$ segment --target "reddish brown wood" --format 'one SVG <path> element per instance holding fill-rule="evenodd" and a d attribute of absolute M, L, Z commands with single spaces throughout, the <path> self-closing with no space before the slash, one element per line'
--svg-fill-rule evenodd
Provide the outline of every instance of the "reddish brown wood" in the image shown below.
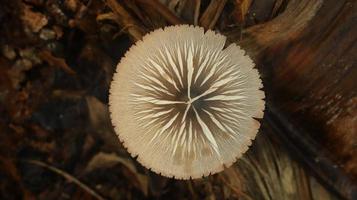
<path fill-rule="evenodd" d="M 357 37 L 356 21 L 357 13 L 357 6 L 356 1 L 346 0 L 337 1 L 331 0 L 296 0 L 289 2 L 285 11 L 271 21 L 249 28 L 244 32 L 241 44 L 246 47 L 251 55 L 255 57 L 258 65 L 263 75 L 268 101 L 277 106 L 279 110 L 288 114 L 292 124 L 305 129 L 303 137 L 311 138 L 322 147 L 321 151 L 334 161 L 337 167 L 343 169 L 353 181 L 357 181 L 357 159 L 356 155 L 357 135 L 357 71 L 356 64 L 357 47 L 356 43 Z M 233 39 L 240 38 L 236 35 Z"/>

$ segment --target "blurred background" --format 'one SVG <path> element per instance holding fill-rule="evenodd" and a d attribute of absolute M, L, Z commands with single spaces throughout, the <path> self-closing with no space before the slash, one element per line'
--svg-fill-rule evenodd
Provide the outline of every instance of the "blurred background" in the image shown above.
<path fill-rule="evenodd" d="M 357 69 L 356 65 L 357 45 L 357 4 L 354 0 L 129 0 L 0 0 L 0 199 L 39 199 L 43 200 L 86 199 L 219 199 L 324 200 L 357 199 L 357 95 Z M 265 114 L 260 131 L 248 152 L 231 167 L 222 172 L 202 179 L 183 181 L 162 177 L 144 168 L 126 152 L 114 133 L 108 114 L 108 88 L 117 63 L 129 47 L 146 33 L 158 28 L 175 24 L 192 24 L 215 30 L 227 36 L 229 43 L 238 43 L 253 58 L 262 77 L 267 103 Z"/>

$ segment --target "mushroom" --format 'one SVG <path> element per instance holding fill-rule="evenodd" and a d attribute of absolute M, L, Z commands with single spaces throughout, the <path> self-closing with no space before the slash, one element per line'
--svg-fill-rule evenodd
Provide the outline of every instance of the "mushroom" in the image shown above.
<path fill-rule="evenodd" d="M 112 123 L 119 138 L 130 154 L 146 167 L 164 176 L 180 179 L 198 178 L 219 172 L 233 164 L 250 146 L 258 131 L 260 124 L 255 118 L 262 118 L 264 107 L 264 92 L 260 90 L 262 86 L 258 71 L 254 68 L 254 63 L 236 43 L 226 46 L 226 37 L 210 30 L 205 32 L 203 28 L 185 25 L 178 25 L 156 30 L 146 35 L 128 50 L 118 65 L 111 84 L 109 100 L 109 107 Z"/>

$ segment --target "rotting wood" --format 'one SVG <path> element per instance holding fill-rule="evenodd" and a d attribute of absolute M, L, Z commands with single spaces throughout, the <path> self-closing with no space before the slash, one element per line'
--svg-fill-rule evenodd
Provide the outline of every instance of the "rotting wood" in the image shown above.
<path fill-rule="evenodd" d="M 321 150 L 323 147 L 310 138 L 306 138 L 307 133 L 304 133 L 302 128 L 295 127 L 289 120 L 289 118 L 279 111 L 271 102 L 267 107 L 265 118 L 275 134 L 289 151 L 291 155 L 308 169 L 309 173 L 315 176 L 327 189 L 343 199 L 352 199 L 357 193 L 357 187 L 353 183 L 350 177 L 340 169 L 326 156 L 322 156 Z"/>
<path fill-rule="evenodd" d="M 228 0 L 211 0 L 211 1 L 208 7 L 202 15 L 199 21 L 200 26 L 204 27 L 206 29 L 213 29 L 216 24 L 217 21 L 220 16 L 225 5 L 227 1 Z"/>
<path fill-rule="evenodd" d="M 144 29 L 143 31 L 140 24 L 131 16 L 129 12 L 128 12 L 115 0 L 106 0 L 107 4 L 113 11 L 113 12 L 119 16 L 118 19 L 120 19 L 119 24 L 122 26 L 126 29 L 131 36 L 137 40 L 141 39 L 144 34 Z"/>
<path fill-rule="evenodd" d="M 339 180 L 354 178 L 355 162 L 355 121 L 357 100 L 355 93 L 357 72 L 354 58 L 356 54 L 356 31 L 354 27 L 356 16 L 356 2 L 351 0 L 321 0 L 321 6 L 317 0 L 263 0 L 253 2 L 245 19 L 241 44 L 252 54 L 264 78 L 265 89 L 268 94 L 267 101 L 274 104 L 278 114 L 289 115 L 289 122 L 275 122 L 283 131 L 291 126 L 302 128 L 297 137 L 290 137 L 285 140 L 276 135 L 292 136 L 289 131 L 273 132 L 268 134 L 270 139 L 279 142 L 273 146 L 277 151 L 285 154 L 289 151 L 299 164 L 308 165 L 299 175 L 283 186 L 298 184 L 299 188 L 290 194 L 296 198 L 302 190 L 308 190 L 302 199 L 336 199 L 331 197 L 327 198 L 319 191 L 306 173 L 318 170 L 317 177 L 324 178 L 321 182 L 333 183 L 332 186 L 327 184 L 328 192 L 343 189 L 337 192 L 353 198 L 353 190 L 350 179 L 341 187 Z M 5 98 L 0 107 L 1 114 L 0 127 L 2 132 L 1 143 L 8 154 L 16 158 L 19 149 L 28 149 L 24 144 L 28 139 L 32 149 L 43 141 L 56 139 L 55 144 L 62 146 L 65 151 L 59 158 L 55 152 L 45 152 L 45 159 L 54 165 L 59 165 L 67 170 L 81 171 L 86 164 L 82 159 L 86 160 L 89 152 L 97 151 L 104 142 L 106 151 L 126 151 L 109 137 L 93 138 L 93 135 L 103 135 L 95 128 L 86 128 L 78 124 L 92 124 L 83 120 L 86 117 L 76 117 L 76 127 L 71 126 L 71 130 L 65 127 L 78 110 L 84 115 L 87 111 L 77 105 L 82 95 L 82 91 L 89 95 L 93 95 L 93 88 L 97 88 L 95 94 L 101 96 L 106 90 L 107 86 L 96 79 L 111 79 L 111 75 L 101 76 L 105 67 L 96 53 L 79 56 L 82 48 L 89 41 L 107 50 L 115 63 L 122 56 L 123 48 L 127 48 L 130 43 L 125 36 L 115 37 L 111 33 L 125 30 L 132 40 L 136 40 L 126 28 L 131 27 L 122 23 L 122 19 L 117 13 L 115 19 L 109 15 L 103 17 L 118 22 L 119 28 L 106 20 L 100 22 L 93 33 L 59 24 L 47 10 L 47 6 L 43 6 L 43 1 L 27 1 L 15 0 L 1 5 L 2 34 L 4 41 L 9 40 L 9 44 L 15 51 L 15 57 L 9 61 L 4 57 L 0 58 L 3 67 L 0 71 L 4 76 L 0 77 L 1 87 L 0 100 Z M 76 72 L 78 76 L 69 76 L 46 62 L 36 65 L 26 73 L 19 89 L 14 90 L 6 84 L 12 63 L 22 57 L 18 54 L 25 46 L 41 50 L 43 46 L 39 44 L 37 34 L 16 21 L 21 8 L 15 5 L 24 3 L 29 4 L 37 11 L 47 16 L 51 24 L 43 29 L 51 29 L 52 24 L 64 32 L 61 40 L 45 41 L 53 47 L 62 46 L 63 50 L 56 48 L 54 55 L 61 55 Z M 232 180 L 237 178 L 228 174 L 229 182 L 234 188 L 230 189 L 215 176 L 199 181 L 193 181 L 192 197 L 202 198 L 221 197 L 216 191 L 228 194 L 227 198 L 235 197 L 231 190 L 244 189 Z M 146 5 L 136 3 L 139 10 L 135 10 L 126 3 L 130 1 L 117 0 L 144 33 L 149 30 L 163 26 L 165 21 L 157 12 Z M 106 169 L 104 175 L 109 174 L 114 178 L 120 173 L 120 181 L 105 180 L 110 192 L 100 189 L 101 193 L 109 198 L 116 198 L 118 193 L 125 199 L 142 193 L 137 190 L 130 190 L 136 186 L 132 173 L 126 176 L 130 178 L 121 178 L 126 174 L 125 170 Z M 185 184 L 173 183 L 153 174 L 147 174 L 150 179 L 150 197 L 161 198 L 164 190 L 165 197 L 178 196 L 185 199 Z M 250 184 L 274 186 L 278 195 L 285 192 L 280 182 L 266 182 L 275 176 L 267 176 L 271 170 L 253 180 L 251 174 L 235 168 L 234 171 L 249 174 L 248 178 L 243 182 L 243 186 Z M 63 188 L 60 181 L 49 181 L 47 177 L 41 177 L 41 182 L 47 186 L 34 185 L 45 192 L 35 192 L 34 195 L 50 199 L 49 194 Z M 103 6 L 106 1 L 89 1 L 88 12 L 92 17 L 110 11 Z M 55 87 L 65 88 L 63 93 L 79 90 L 71 100 L 62 95 L 46 97 L 53 89 L 53 77 L 57 79 Z M 230 14 L 232 0 L 228 2 L 218 22 L 221 31 L 229 30 L 224 21 Z M 33 172 L 30 168 L 18 168 L 24 176 L 16 183 L 31 181 L 38 182 L 38 176 L 27 176 Z M 255 141 L 252 147 L 253 155 L 270 153 L 265 146 Z M 59 119 L 62 125 L 47 123 L 59 117 L 53 108 L 58 106 L 63 107 L 64 118 Z M 29 121 L 34 122 L 48 131 L 31 131 Z M 285 168 L 278 165 L 286 162 L 273 158 L 271 169 L 277 163 L 281 173 Z M 86 180 L 97 181 L 98 176 L 89 176 L 79 173 Z M 59 2 L 50 0 L 47 5 L 54 4 L 56 9 L 63 9 Z M 274 108 L 268 105 L 265 124 L 273 115 L 268 112 Z M 0 190 L 5 191 L 11 190 L 5 179 Z M 307 153 L 300 153 L 317 147 L 314 157 Z M 83 194 L 83 190 L 74 190 L 67 195 Z M 41 111 L 37 105 L 46 106 L 50 113 Z M 311 180 L 308 184 L 303 183 L 299 185 L 300 178 Z M 307 140 L 317 142 L 317 146 L 313 143 L 305 145 L 301 144 Z M 16 186 L 16 191 L 28 190 L 27 184 L 24 188 Z M 97 23 L 86 16 L 89 26 Z M 259 192 L 255 191 L 250 193 L 253 197 L 260 196 Z M 68 10 L 60 11 L 66 15 L 75 11 Z M 204 9 L 210 1 L 201 1 Z M 110 142 L 115 143 L 115 148 L 108 148 Z M 100 128 L 112 129 L 103 123 Z M 292 148 L 279 149 L 283 144 Z M 68 114 L 68 107 L 76 109 Z M 78 150 L 83 151 L 83 155 L 77 156 Z M 332 157 L 327 161 L 320 156 Z M 83 150 L 81 145 L 83 140 L 86 140 Z M 264 162 L 258 162 L 259 167 L 264 166 Z M 262 130 L 261 136 L 266 135 L 266 130 Z M 62 130 L 53 134 L 50 130 Z M 65 184 L 71 188 L 79 188 L 69 184 Z M 260 148 L 260 152 L 254 152 L 255 148 Z M 186 11 L 194 13 L 194 8 Z M 36 147 L 38 151 L 42 151 L 42 147 Z M 41 134 L 41 141 L 32 141 L 38 139 Z M 70 142 L 80 140 L 79 144 Z M 296 155 L 294 148 L 301 156 Z M 149 19 L 147 24 L 143 18 Z M 150 26 L 152 21 L 156 26 Z M 79 157 L 77 162 L 71 162 Z M 326 168 L 334 170 L 320 170 Z M 318 6 L 315 10 L 312 5 Z"/>
<path fill-rule="evenodd" d="M 174 14 L 174 13 L 170 11 L 167 7 L 157 0 L 135 0 L 141 3 L 150 5 L 150 6 L 158 12 L 170 23 L 174 25 L 180 24 L 184 24 L 187 22 L 185 22 Z"/>
<path fill-rule="evenodd" d="M 194 17 L 194 25 L 198 25 L 198 23 L 200 12 L 201 0 L 195 0 L 195 4 Z"/>
<path fill-rule="evenodd" d="M 286 10 L 269 22 L 250 27 L 244 31 L 243 40 L 239 43 L 244 46 L 250 55 L 255 57 L 258 66 L 263 74 L 265 86 L 268 96 L 268 102 L 274 104 L 280 113 L 286 114 L 291 120 L 286 126 L 302 127 L 305 131 L 300 132 L 300 137 L 289 139 L 299 141 L 304 139 L 313 141 L 321 147 L 316 153 L 316 158 L 325 153 L 329 162 L 324 164 L 326 170 L 321 170 L 318 176 L 331 184 L 345 184 L 342 188 L 338 189 L 341 186 L 334 186 L 346 197 L 356 194 L 353 186 L 357 178 L 356 151 L 355 147 L 357 135 L 356 127 L 357 101 L 356 91 L 357 85 L 356 79 L 357 75 L 355 56 L 357 52 L 356 39 L 357 29 L 352 28 L 356 17 L 356 2 L 348 1 L 316 0 L 306 0 L 302 1 L 289 1 Z M 345 174 L 349 184 L 333 182 L 339 175 L 331 171 L 333 165 L 339 173 Z M 321 169 L 318 164 L 310 164 L 311 169 Z M 300 144 L 299 149 L 303 150 L 306 146 Z M 237 39 L 240 35 L 236 35 L 233 40 Z"/>

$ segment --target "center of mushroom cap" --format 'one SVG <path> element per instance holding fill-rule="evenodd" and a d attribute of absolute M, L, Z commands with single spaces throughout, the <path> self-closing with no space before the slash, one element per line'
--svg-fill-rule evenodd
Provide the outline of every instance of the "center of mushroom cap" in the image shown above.
<path fill-rule="evenodd" d="M 199 101 L 202 96 L 197 92 L 194 90 L 190 90 L 192 91 L 184 90 L 186 91 L 182 91 L 177 97 L 177 100 L 182 102 L 188 105 L 192 105 L 193 103 L 197 104 L 198 103 L 199 105 Z"/>

